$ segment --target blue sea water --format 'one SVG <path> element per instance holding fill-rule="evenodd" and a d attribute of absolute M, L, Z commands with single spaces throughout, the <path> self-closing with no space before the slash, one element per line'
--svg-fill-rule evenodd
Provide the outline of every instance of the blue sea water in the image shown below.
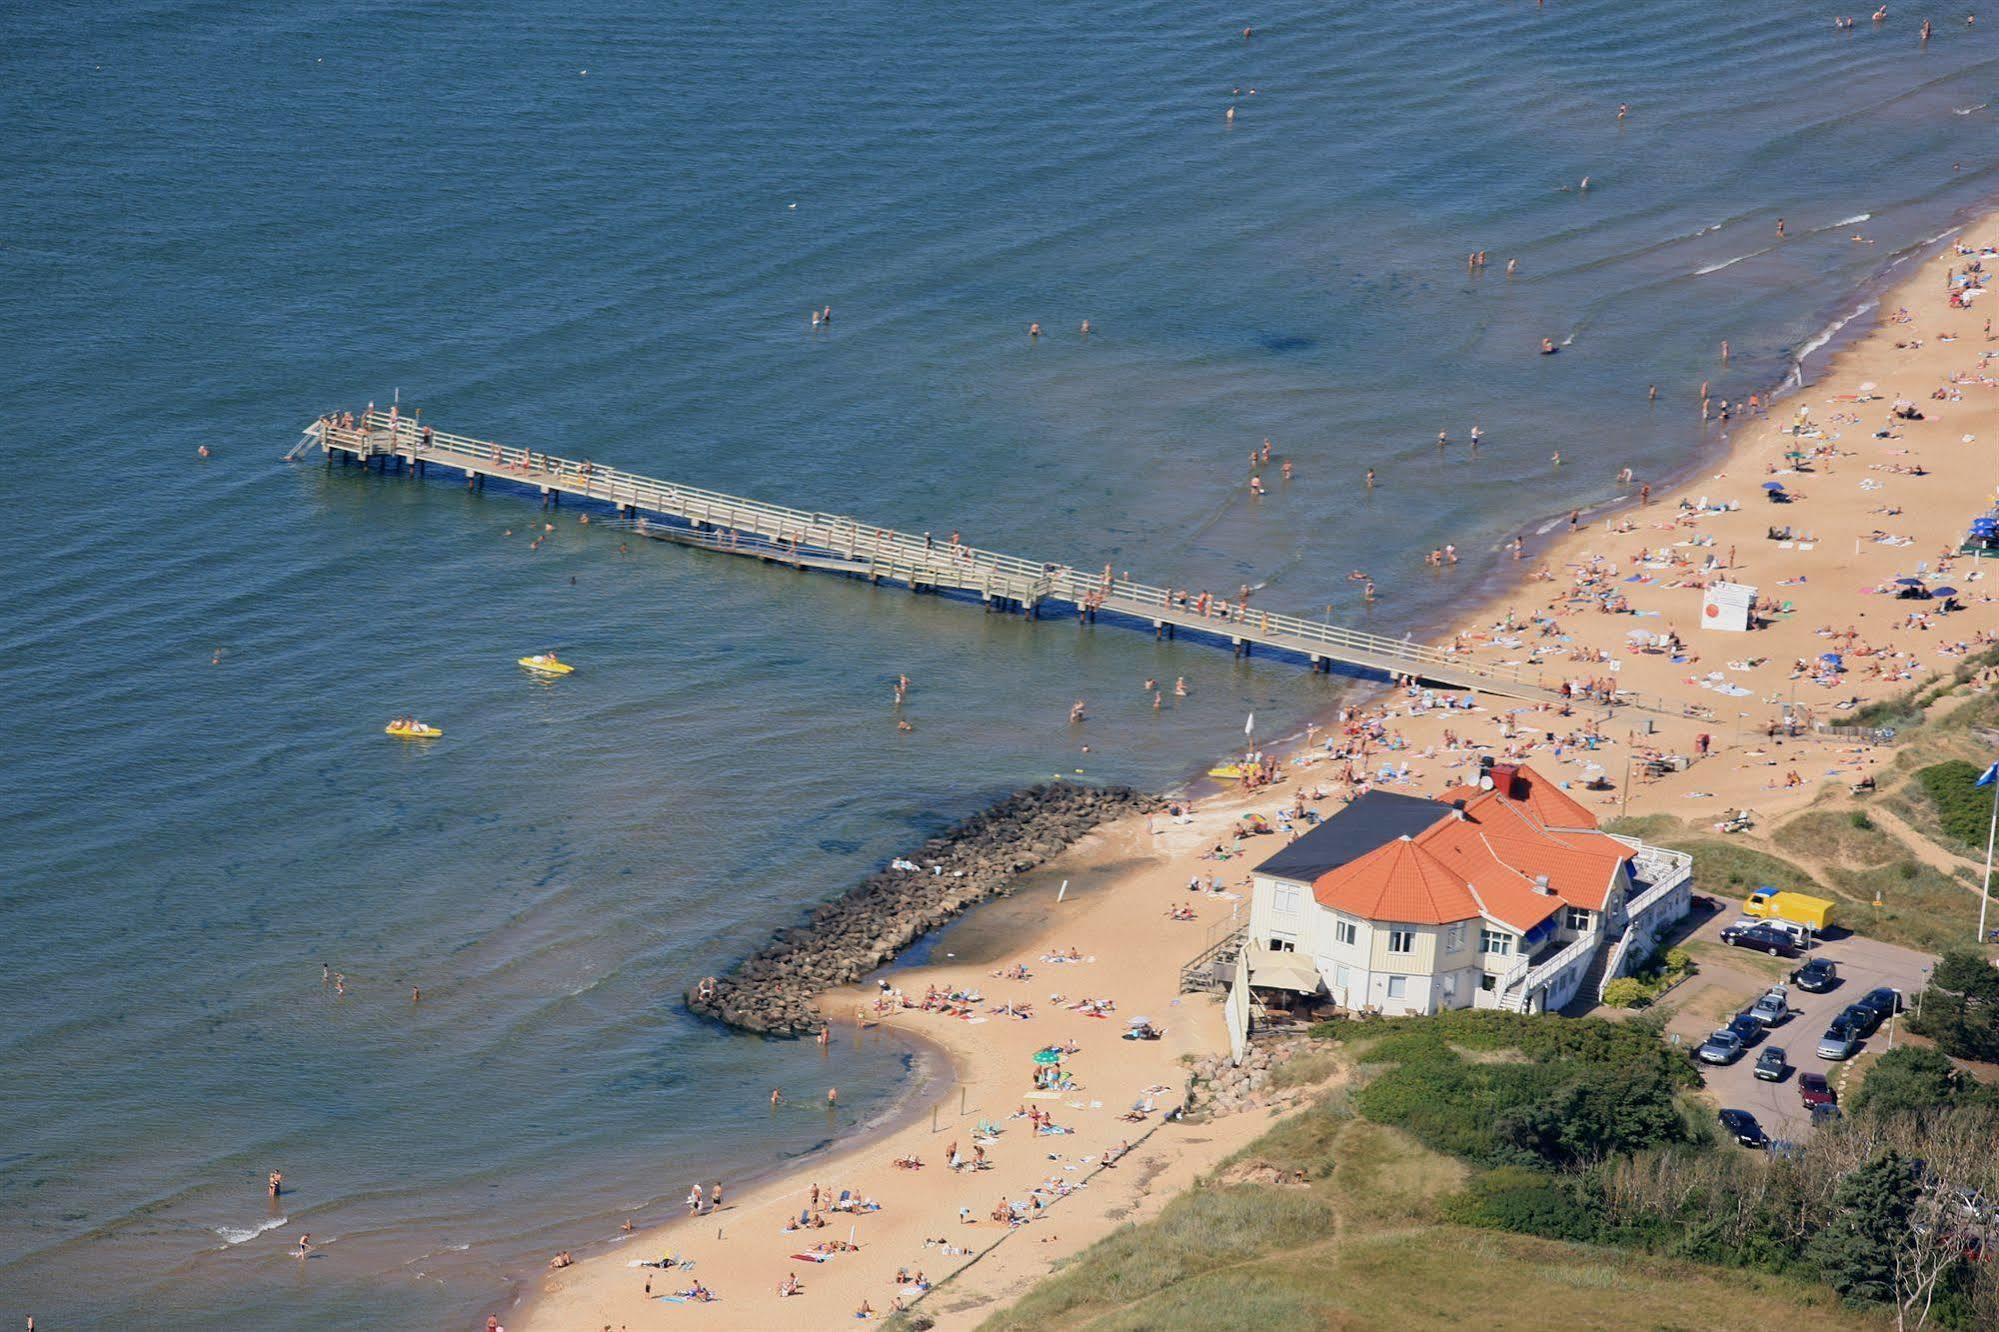
<path fill-rule="evenodd" d="M 1946 25 L 1925 48 L 1911 19 L 1842 34 L 1812 5 L 1448 0 L 1417 6 L 1027 6 L 294 3 L 0 6 L 0 409 L 11 459 L 1 725 L 0 1314 L 65 1325 L 466 1326 L 503 1307 L 548 1255 L 667 1213 L 694 1178 L 742 1178 L 945 1088 L 906 1047 L 760 1043 L 691 1021 L 677 995 L 906 845 L 1016 785 L 1061 773 L 1165 785 L 1231 745 L 1253 707 L 1271 728 L 1328 705 L 1347 684 L 1184 642 L 1020 618 L 668 548 L 632 549 L 564 509 L 538 552 L 519 496 L 277 461 L 315 414 L 400 397 L 436 425 L 737 492 L 1194 588 L 1262 584 L 1261 604 L 1361 622 L 1353 567 L 1381 585 L 1372 628 L 1430 626 L 1499 566 L 1498 542 L 1614 494 L 1618 468 L 1661 479 L 1698 456 L 1697 384 L 1732 398 L 1775 384 L 1896 265 L 1993 194 L 1993 34 Z M 1297 476 L 1252 499 L 1245 459 L 1266 436 Z M 513 659 L 553 644 L 580 669 L 552 686 L 525 679 Z M 769 1113 L 770 1086 L 807 1099 L 837 1081 L 844 1111 Z M 447 730 L 419 749 L 380 734 L 405 711 Z M 1140 682 L 1182 675 L 1193 693 L 1155 714 Z M 889 683 L 911 675 L 910 734 L 895 731 Z M 1420 556 L 1449 540 L 1467 563 L 1433 576 Z M 1432 443 L 1479 423 L 1478 457 Z M 261 1194 L 270 1168 L 294 1189 L 275 1212 Z M 304 1230 L 324 1256 L 301 1265 L 284 1254 Z"/>

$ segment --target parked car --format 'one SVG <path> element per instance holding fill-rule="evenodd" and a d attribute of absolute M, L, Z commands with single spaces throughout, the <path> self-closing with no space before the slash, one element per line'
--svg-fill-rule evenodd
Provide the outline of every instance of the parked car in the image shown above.
<path fill-rule="evenodd" d="M 1854 1054 L 1859 1047 L 1860 1038 L 1855 1025 L 1843 1014 L 1834 1020 L 1816 1046 L 1818 1057 L 1833 1061 L 1844 1060 Z"/>
<path fill-rule="evenodd" d="M 1781 985 L 1772 987 L 1748 1009 L 1749 1014 L 1765 1027 L 1778 1025 L 1787 1020 L 1791 1012 L 1787 989 Z"/>
<path fill-rule="evenodd" d="M 1746 1011 L 1737 1015 L 1729 1021 L 1728 1029 L 1738 1037 L 1745 1049 L 1756 1044 L 1765 1034 L 1765 1025 L 1751 1013 Z"/>
<path fill-rule="evenodd" d="M 1707 1063 L 1721 1065 L 1731 1064 L 1741 1057 L 1744 1047 L 1740 1037 L 1733 1029 L 1725 1028 L 1711 1034 L 1696 1052 L 1698 1058 Z"/>
<path fill-rule="evenodd" d="M 1790 935 L 1767 922 L 1756 922 L 1745 925 L 1739 922 L 1724 929 L 1721 936 L 1723 942 L 1735 946 L 1757 950 L 1773 956 L 1796 957 L 1800 950 Z"/>
<path fill-rule="evenodd" d="M 1856 1002 L 1843 1009 L 1839 1017 L 1852 1025 L 1857 1035 L 1863 1038 L 1872 1035 L 1883 1020 L 1883 1015 L 1873 1007 L 1861 1002 Z"/>
<path fill-rule="evenodd" d="M 1759 1055 L 1753 1069 L 1754 1076 L 1761 1080 L 1776 1082 L 1782 1081 L 1789 1069 L 1787 1051 L 1782 1047 L 1772 1045 L 1765 1048 Z"/>
<path fill-rule="evenodd" d="M 1798 1087 L 1801 1100 L 1809 1111 L 1821 1105 L 1836 1105 L 1837 1097 L 1824 1074 L 1807 1072 L 1799 1074 Z"/>
<path fill-rule="evenodd" d="M 1839 1119 L 1843 1113 L 1837 1103 L 1822 1103 L 1808 1106 L 1812 1124 L 1816 1126 Z"/>
<path fill-rule="evenodd" d="M 1811 993 L 1826 993 L 1840 984 L 1836 963 L 1823 957 L 1814 957 L 1790 974 L 1790 981 L 1804 991 Z"/>
<path fill-rule="evenodd" d="M 1869 991 L 1856 1002 L 1855 1007 L 1867 1007 L 1877 1015 L 1876 1025 L 1891 1015 L 1903 1011 L 1900 992 L 1890 987 L 1878 987 Z"/>
<path fill-rule="evenodd" d="M 1762 1148 L 1768 1146 L 1768 1139 L 1760 1125 L 1753 1115 L 1740 1109 L 1721 1109 L 1718 1114 L 1718 1119 L 1724 1131 L 1733 1137 L 1740 1145 L 1750 1148 Z"/>

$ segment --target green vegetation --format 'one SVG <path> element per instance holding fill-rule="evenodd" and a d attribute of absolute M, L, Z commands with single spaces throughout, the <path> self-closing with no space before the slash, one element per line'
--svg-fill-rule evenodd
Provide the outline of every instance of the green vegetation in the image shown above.
<path fill-rule="evenodd" d="M 1919 769 L 1914 776 L 1925 795 L 1943 832 L 1962 849 L 1982 847 L 1986 839 L 1993 806 L 1991 795 L 1975 784 L 1983 769 L 1970 762 L 1960 759 L 1951 759 Z"/>
<path fill-rule="evenodd" d="M 1883 1053 L 1868 1070 L 1860 1088 L 1846 1103 L 1850 1113 L 1873 1115 L 1910 1115 L 1974 1104 L 1983 1099 L 1999 1105 L 1999 1101 L 1955 1065 L 1948 1056 L 1935 1049 L 1905 1046 Z"/>
<path fill-rule="evenodd" d="M 1649 1004 L 1696 972 L 1697 966 L 1694 955 L 1685 948 L 1674 947 L 1656 951 L 1631 974 L 1611 981 L 1603 989 L 1602 1000 L 1610 1006 L 1629 1009 Z"/>
<path fill-rule="evenodd" d="M 1832 810 L 1812 809 L 1787 820 L 1775 829 L 1770 840 L 1784 850 L 1834 866 L 1875 866 L 1907 855 L 1906 850 L 1895 838 L 1880 830 L 1863 810 L 1854 809 L 1843 813 Z"/>
<path fill-rule="evenodd" d="M 1661 1042 L 1655 1024 L 1584 1019 L 1554 1022 L 1494 1010 L 1459 1010 L 1428 1017 L 1323 1024 L 1315 1033 L 1345 1040 L 1365 1062 L 1387 1066 L 1355 1095 L 1355 1104 L 1369 1119 L 1405 1129 L 1424 1144 L 1483 1165 L 1568 1166 L 1685 1137 L 1685 1126 L 1674 1104 L 1674 1094 L 1698 1080 L 1688 1062 Z M 1516 1053 L 1520 1059 L 1468 1059 L 1465 1054 L 1502 1052 Z"/>
<path fill-rule="evenodd" d="M 1633 1251 L 1589 1247 L 1458 1221 L 1470 1170 L 1399 1131 L 1357 1117 L 1334 1095 L 1282 1122 L 1149 1222 L 1123 1227 L 1078 1256 L 1012 1306 L 985 1320 L 985 1332 L 1054 1327 L 1157 1332 L 1211 1332 L 1220 1326 L 1312 1332 L 1325 1328 L 1456 1328 L 1473 1318 L 1496 1328 L 1571 1326 L 1626 1332 L 1692 1327 L 1738 1332 L 1807 1325 L 1830 1332 L 1879 1327 L 1879 1319 L 1842 1308 L 1832 1291 L 1792 1279 L 1673 1262 Z M 1482 1184 L 1483 1194 L 1509 1217 L 1532 1207 L 1542 1172 L 1489 1171 L 1515 1187 Z M 1306 1186 L 1239 1183 L 1241 1167 L 1252 1161 L 1286 1177 L 1304 1171 Z M 1326 1220 L 1304 1237 L 1283 1218 L 1304 1216 L 1311 1206 Z M 1222 1212 L 1193 1201 L 1207 1193 L 1232 1196 Z"/>
<path fill-rule="evenodd" d="M 1909 1023 L 1910 1029 L 1935 1041 L 1938 1047 L 1949 1055 L 1986 1062 L 1999 1062 L 1999 972 L 1978 953 L 1960 949 L 1943 953 Z"/>

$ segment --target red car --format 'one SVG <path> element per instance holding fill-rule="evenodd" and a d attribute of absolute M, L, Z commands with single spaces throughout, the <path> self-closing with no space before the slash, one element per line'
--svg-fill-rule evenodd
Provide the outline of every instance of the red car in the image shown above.
<path fill-rule="evenodd" d="M 1799 1075 L 1797 1083 L 1801 1100 L 1808 1110 L 1821 1106 L 1832 1106 L 1837 1104 L 1837 1096 L 1823 1074 L 1806 1072 Z"/>

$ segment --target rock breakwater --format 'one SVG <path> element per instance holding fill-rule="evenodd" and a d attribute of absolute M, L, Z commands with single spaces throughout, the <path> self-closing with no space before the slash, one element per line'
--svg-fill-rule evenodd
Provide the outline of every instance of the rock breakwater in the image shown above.
<path fill-rule="evenodd" d="M 1056 782 L 1022 790 L 962 822 L 871 875 L 846 894 L 819 907 L 803 925 L 779 930 L 771 941 L 723 978 L 705 980 L 686 996 L 691 1010 L 736 1028 L 761 1034 L 792 1036 L 815 1033 L 826 1024 L 812 1003 L 818 994 L 860 978 L 974 904 L 1004 893 L 1017 875 L 1036 868 L 1099 825 L 1159 805 L 1156 798 L 1123 786 L 1101 788 Z"/>

